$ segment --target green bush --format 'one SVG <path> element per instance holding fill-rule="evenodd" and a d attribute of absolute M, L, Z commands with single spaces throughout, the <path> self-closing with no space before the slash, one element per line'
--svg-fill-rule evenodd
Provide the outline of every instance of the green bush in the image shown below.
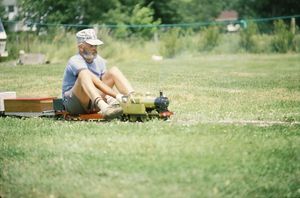
<path fill-rule="evenodd" d="M 294 39 L 294 43 L 295 49 L 296 52 L 300 52 L 300 35 L 296 35 Z"/>
<path fill-rule="evenodd" d="M 180 31 L 180 36 L 181 50 L 184 51 L 193 52 L 191 51 L 196 51 L 196 45 L 197 43 L 195 41 L 197 34 L 195 34 L 195 31 L 191 28 L 187 28 L 183 30 L 185 31 Z"/>
<path fill-rule="evenodd" d="M 115 38 L 122 39 L 128 38 L 130 36 L 130 32 L 128 28 L 127 28 L 125 23 L 121 22 L 120 22 L 116 25 L 118 26 L 114 31 L 113 35 Z"/>
<path fill-rule="evenodd" d="M 254 36 L 255 43 L 256 49 L 255 48 L 254 52 L 259 53 L 272 53 L 271 41 L 272 39 L 270 35 L 266 34 L 258 34 Z"/>
<path fill-rule="evenodd" d="M 240 51 L 239 40 L 239 34 L 233 33 L 229 33 L 231 34 L 220 34 L 220 40 L 218 44 L 211 52 L 211 53 L 224 54 L 234 54 L 239 52 Z"/>
<path fill-rule="evenodd" d="M 207 28 L 204 28 L 201 32 L 201 37 L 199 45 L 199 49 L 201 50 L 210 51 L 218 45 L 220 38 L 220 31 L 218 26 L 211 26 Z"/>
<path fill-rule="evenodd" d="M 34 43 L 36 35 L 34 34 L 36 33 L 28 32 L 17 32 L 19 33 L 12 32 L 8 32 L 7 43 L 6 41 L 6 46 L 8 53 L 8 59 L 13 60 L 13 59 L 17 59 L 19 56 L 19 52 L 20 50 L 24 50 L 27 52 L 31 52 L 32 44 L 33 43 Z"/>
<path fill-rule="evenodd" d="M 42 33 L 38 34 L 35 32 L 8 32 L 7 49 L 9 55 L 8 60 L 15 60 L 19 58 L 19 54 L 20 50 L 24 50 L 26 54 L 27 53 L 40 53 L 45 54 L 47 59 L 51 62 L 59 62 L 65 60 L 77 51 L 76 41 L 75 37 L 75 33 L 71 31 L 67 32 L 63 28 L 58 28 Z"/>
<path fill-rule="evenodd" d="M 272 41 L 272 48 L 274 52 L 285 53 L 289 51 L 295 51 L 294 37 L 293 33 L 289 30 L 288 26 L 282 21 L 284 20 L 279 20 L 274 22 L 274 35 Z"/>
<path fill-rule="evenodd" d="M 109 19 L 108 24 L 113 24 L 118 25 L 114 32 L 114 36 L 117 38 L 124 39 L 130 37 L 139 37 L 145 39 L 149 39 L 153 37 L 153 33 L 157 31 L 157 26 L 162 22 L 159 20 L 154 20 L 154 12 L 152 8 L 148 7 L 144 7 L 138 4 L 131 8 L 123 7 L 119 5 L 115 10 L 111 10 L 104 15 Z"/>
<path fill-rule="evenodd" d="M 130 24 L 135 25 L 137 24 L 144 25 L 150 24 L 152 26 L 150 27 L 138 27 L 140 28 L 133 27 L 131 30 L 131 32 L 135 35 L 133 36 L 138 36 L 142 38 L 152 38 L 154 33 L 158 30 L 157 29 L 156 25 L 158 25 L 162 22 L 160 20 L 156 20 L 155 22 L 153 15 L 154 15 L 154 11 L 151 8 L 147 7 L 142 7 L 141 5 L 137 4 L 132 11 L 132 15 L 130 19 Z"/>
<path fill-rule="evenodd" d="M 257 43 L 255 39 L 255 37 L 258 33 L 258 29 L 257 24 L 250 22 L 247 28 L 244 29 L 240 31 L 240 41 L 239 43 L 241 48 L 248 52 L 257 52 Z"/>
<path fill-rule="evenodd" d="M 172 28 L 174 29 L 170 29 L 163 33 L 162 34 L 160 40 L 159 50 L 160 54 L 166 57 L 170 58 L 175 56 L 180 50 L 180 30 L 177 28 Z"/>

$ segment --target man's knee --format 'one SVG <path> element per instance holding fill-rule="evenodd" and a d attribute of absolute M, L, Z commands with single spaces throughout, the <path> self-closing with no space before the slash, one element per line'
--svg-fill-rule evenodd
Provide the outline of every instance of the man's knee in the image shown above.
<path fill-rule="evenodd" d="M 79 81 L 79 83 L 85 82 L 84 81 L 89 79 L 91 75 L 89 70 L 88 69 L 85 69 L 81 70 L 78 74 L 77 81 Z"/>
<path fill-rule="evenodd" d="M 90 71 L 86 69 L 79 71 L 77 79 L 72 89 L 72 92 L 75 94 L 82 104 L 86 105 L 89 101 L 89 99 L 86 89 L 87 91 L 87 89 L 91 83 L 92 82 L 91 77 Z"/>
<path fill-rule="evenodd" d="M 120 71 L 117 66 L 114 66 L 109 69 L 109 73 L 112 75 L 114 75 L 120 72 Z"/>

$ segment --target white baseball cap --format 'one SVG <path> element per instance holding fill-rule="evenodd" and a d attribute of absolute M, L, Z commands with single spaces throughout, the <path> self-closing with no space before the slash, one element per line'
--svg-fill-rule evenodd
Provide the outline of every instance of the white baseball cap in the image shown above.
<path fill-rule="evenodd" d="M 94 29 L 84 29 L 76 33 L 77 43 L 80 44 L 84 42 L 85 42 L 91 45 L 99 45 L 103 44 L 103 41 L 99 40 L 97 37 L 96 33 Z"/>

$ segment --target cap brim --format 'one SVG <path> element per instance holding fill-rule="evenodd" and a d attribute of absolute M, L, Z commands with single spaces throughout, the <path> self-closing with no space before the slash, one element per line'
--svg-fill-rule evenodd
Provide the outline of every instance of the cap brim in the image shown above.
<path fill-rule="evenodd" d="M 85 42 L 91 45 L 102 45 L 103 43 L 101 40 L 97 39 L 88 39 L 90 40 L 86 40 Z"/>

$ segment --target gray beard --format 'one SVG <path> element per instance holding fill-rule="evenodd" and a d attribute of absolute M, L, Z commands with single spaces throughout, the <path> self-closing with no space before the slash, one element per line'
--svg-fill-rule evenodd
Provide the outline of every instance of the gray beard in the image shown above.
<path fill-rule="evenodd" d="M 84 58 L 84 59 L 91 60 L 91 61 L 95 59 L 96 58 L 96 54 L 90 53 L 84 50 L 82 54 Z"/>

